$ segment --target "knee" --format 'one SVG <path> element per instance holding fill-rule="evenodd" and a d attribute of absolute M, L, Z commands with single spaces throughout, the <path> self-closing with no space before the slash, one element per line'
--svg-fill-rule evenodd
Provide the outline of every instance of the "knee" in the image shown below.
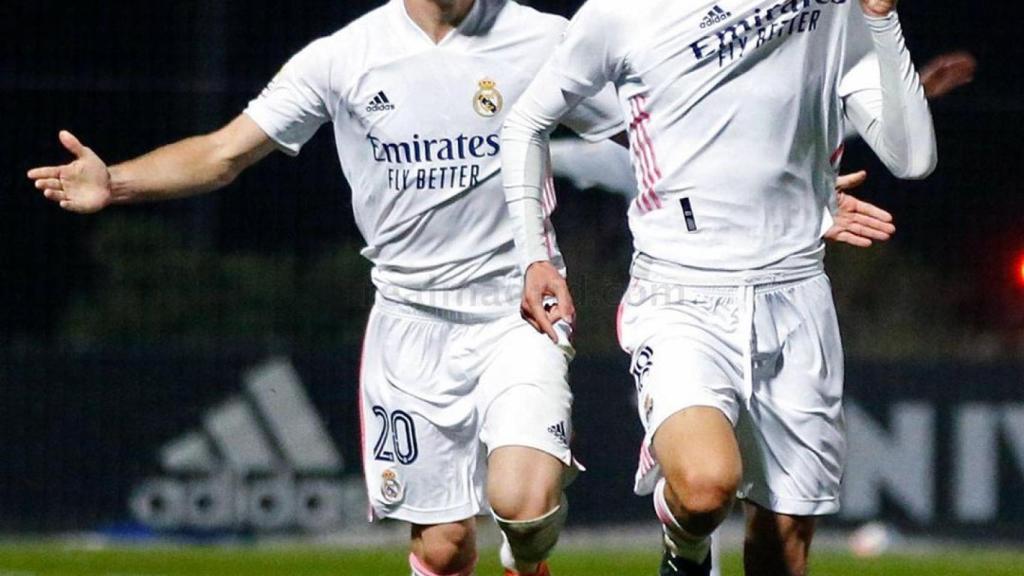
<path fill-rule="evenodd" d="M 568 501 L 561 495 L 554 505 L 539 509 L 519 507 L 514 510 L 505 510 L 515 512 L 516 517 L 510 518 L 503 515 L 495 509 L 495 520 L 503 533 L 511 555 L 515 560 L 528 563 L 539 562 L 547 558 L 557 542 L 568 513 Z"/>
<path fill-rule="evenodd" d="M 419 539 L 419 545 L 414 545 L 412 562 L 421 564 L 418 572 L 424 572 L 429 575 L 458 575 L 470 573 L 476 560 L 475 534 L 472 528 L 459 524 L 445 526 L 443 531 L 435 530 L 431 533 L 422 535 Z"/>
<path fill-rule="evenodd" d="M 493 514 L 497 517 L 509 521 L 523 522 L 539 518 L 549 513 L 560 504 L 561 495 L 556 491 L 532 490 L 524 488 L 513 493 L 491 498 L 491 506 Z"/>
<path fill-rule="evenodd" d="M 732 507 L 739 481 L 738 475 L 724 470 L 709 470 L 705 471 L 683 471 L 666 477 L 667 490 L 665 496 L 673 514 L 678 518 L 687 518 L 692 523 L 701 524 L 702 520 L 710 525 L 708 533 L 726 516 Z"/>

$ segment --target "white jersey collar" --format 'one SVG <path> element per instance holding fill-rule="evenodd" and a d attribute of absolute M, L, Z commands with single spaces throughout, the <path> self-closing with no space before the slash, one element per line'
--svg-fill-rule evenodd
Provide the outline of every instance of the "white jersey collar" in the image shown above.
<path fill-rule="evenodd" d="M 436 44 L 430 37 L 409 15 L 404 0 L 391 0 L 392 7 L 402 25 L 431 45 L 442 46 L 448 44 L 455 36 L 478 36 L 486 34 L 491 28 L 502 10 L 509 0 L 475 0 L 469 13 L 461 24 L 450 32 Z"/>

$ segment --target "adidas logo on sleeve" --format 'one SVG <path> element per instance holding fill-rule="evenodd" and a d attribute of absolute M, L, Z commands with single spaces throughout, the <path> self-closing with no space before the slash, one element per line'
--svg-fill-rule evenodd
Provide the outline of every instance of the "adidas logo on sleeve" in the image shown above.
<path fill-rule="evenodd" d="M 725 10 L 723 8 L 716 4 L 701 21 L 700 28 L 703 29 L 713 26 L 713 25 L 723 21 L 732 16 L 732 13 Z"/>
<path fill-rule="evenodd" d="M 370 102 L 366 108 L 366 112 L 378 112 L 391 111 L 395 109 L 395 105 L 391 103 L 387 96 L 383 91 L 379 91 Z"/>

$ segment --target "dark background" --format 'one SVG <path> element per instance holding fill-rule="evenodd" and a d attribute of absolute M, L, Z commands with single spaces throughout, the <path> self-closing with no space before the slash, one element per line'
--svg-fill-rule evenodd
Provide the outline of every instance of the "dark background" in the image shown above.
<path fill-rule="evenodd" d="M 276 153 L 216 194 L 148 206 L 118 207 L 87 217 L 64 213 L 37 193 L 23 174 L 31 167 L 67 161 L 56 131 L 69 128 L 108 162 L 117 162 L 188 135 L 214 130 L 238 114 L 289 56 L 313 39 L 332 32 L 378 3 L 219 1 L 77 3 L 11 0 L 0 3 L 0 433 L 5 453 L 5 474 L 0 475 L 0 531 L 86 528 L 123 518 L 125 494 L 143 473 L 153 470 L 155 448 L 183 432 L 216 400 L 236 392 L 238 370 L 267 354 L 292 355 L 344 451 L 354 451 L 351 405 L 337 407 L 354 393 L 355 359 L 372 291 L 330 131 L 322 130 L 295 160 Z M 864 403 L 882 426 L 896 399 L 933 402 L 943 415 L 940 440 L 948 445 L 954 406 L 970 402 L 1015 407 L 1022 401 L 1020 359 L 1024 358 L 1024 281 L 1016 278 L 1024 253 L 1024 200 L 1017 189 L 1024 133 L 1024 81 L 1019 12 L 1012 3 L 903 0 L 900 10 L 909 44 L 918 64 L 950 50 L 969 50 L 980 62 L 975 82 L 932 104 L 941 155 L 937 172 L 923 183 L 892 180 L 862 143 L 849 144 L 844 168 L 869 170 L 872 179 L 858 195 L 893 211 L 900 231 L 888 245 L 867 250 L 834 246 L 828 260 L 847 349 L 851 398 Z M 647 519 L 647 501 L 627 497 L 638 430 L 612 326 L 631 251 L 623 198 L 597 190 L 579 191 L 560 181 L 559 238 L 569 262 L 581 315 L 574 375 L 579 413 L 597 416 L 579 421 L 581 453 L 596 471 L 580 486 L 598 505 L 574 510 L 574 522 Z M 1001 509 L 1004 533 L 1020 535 L 1022 510 L 1015 504 Z M 1018 494 L 1024 477 L 1007 458 L 1004 494 Z M 536 7 L 570 16 L 579 2 L 535 1 Z M 940 498 L 949 492 L 946 451 L 939 456 Z M 624 496 L 612 514 L 599 505 L 607 493 Z"/>
<path fill-rule="evenodd" d="M 63 213 L 33 190 L 23 173 L 32 166 L 63 162 L 66 156 L 55 138 L 58 129 L 69 128 L 110 163 L 122 160 L 187 135 L 214 130 L 237 114 L 292 53 L 314 38 L 330 33 L 378 3 L 356 2 L 109 2 L 102 5 L 15 1 L 0 6 L 0 208 L 0 338 L 28 345 L 101 344 L 128 337 L 216 346 L 227 340 L 273 339 L 301 343 L 348 342 L 359 331 L 366 295 L 365 267 L 353 253 L 360 244 L 329 130 L 322 130 L 297 160 L 276 153 L 218 194 L 153 206 L 111 209 L 101 215 L 82 217 Z M 844 167 L 869 169 L 871 179 L 861 195 L 893 211 L 900 229 L 889 247 L 866 254 L 840 246 L 829 259 L 851 354 L 863 356 L 964 356 L 982 358 L 1020 355 L 1024 308 L 1014 274 L 1016 258 L 1024 254 L 1024 199 L 1017 191 L 1024 130 L 1024 80 L 1018 36 L 1019 12 L 1009 3 L 904 1 L 899 6 L 908 40 L 918 64 L 954 48 L 970 50 L 981 63 L 974 83 L 933 104 L 939 139 L 940 167 L 925 183 L 894 182 L 863 145 L 851 145 Z M 603 350 L 613 348 L 606 322 L 618 296 L 630 252 L 621 199 L 596 192 L 576 194 L 563 182 L 559 230 L 578 285 L 586 285 L 583 307 L 595 321 L 580 345 Z M 282 300 L 302 300 L 319 312 L 300 322 Z M 536 1 L 536 7 L 570 16 L 579 2 Z M 229 296 L 197 303 L 190 287 L 199 284 Z M 146 271 L 111 270 L 132 249 Z M 139 308 L 116 329 L 106 325 L 128 302 Z M 280 314 L 255 326 L 250 311 L 270 306 Z M 160 317 L 149 303 L 158 291 L 175 294 L 160 302 L 169 318 Z M 345 278 L 341 296 L 330 291 L 325 275 Z M 188 329 L 190 312 L 208 328 Z M 224 256 L 241 262 L 225 271 Z M 165 254 L 168 244 L 179 247 L 177 256 Z M 125 227 L 134 230 L 135 240 L 125 240 Z"/>

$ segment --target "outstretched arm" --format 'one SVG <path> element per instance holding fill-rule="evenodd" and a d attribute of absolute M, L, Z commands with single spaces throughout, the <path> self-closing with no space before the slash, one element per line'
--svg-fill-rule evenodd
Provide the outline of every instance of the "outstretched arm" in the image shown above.
<path fill-rule="evenodd" d="M 111 204 L 121 204 L 186 197 L 214 190 L 230 183 L 246 168 L 269 154 L 276 147 L 268 136 L 247 116 L 241 115 L 221 129 L 209 134 L 188 138 L 162 147 L 137 158 L 109 167 L 93 150 L 85 146 L 69 131 L 60 131 L 59 141 L 75 158 L 66 165 L 35 168 L 28 172 L 28 176 L 48 199 L 58 203 L 65 210 L 81 213 L 96 212 Z"/>

